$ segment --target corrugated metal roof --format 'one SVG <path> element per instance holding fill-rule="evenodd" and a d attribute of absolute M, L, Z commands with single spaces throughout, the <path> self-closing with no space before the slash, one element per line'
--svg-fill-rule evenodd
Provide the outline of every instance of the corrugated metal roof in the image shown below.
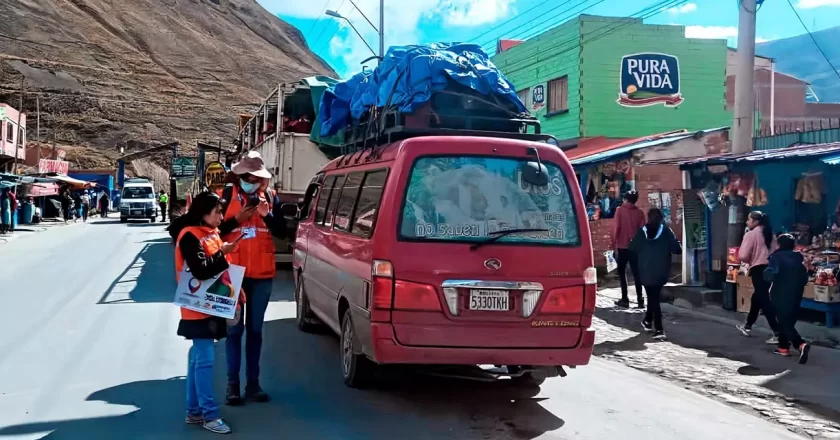
<path fill-rule="evenodd" d="M 675 142 L 692 137 L 699 133 L 703 135 L 718 131 L 727 130 L 729 127 L 721 127 L 712 129 L 695 132 L 671 132 L 644 138 L 639 138 L 636 142 L 606 151 L 571 160 L 573 166 L 584 165 L 613 159 L 623 155 L 627 155 L 636 150 Z"/>
<path fill-rule="evenodd" d="M 646 162 L 650 164 L 678 164 L 685 168 L 691 168 L 701 165 L 720 165 L 741 162 L 753 162 L 811 157 L 832 156 L 823 160 L 834 158 L 840 163 L 840 157 L 835 153 L 840 153 L 840 142 L 832 143 L 800 146 L 770 150 L 763 150 L 746 153 L 726 153 L 687 159 L 676 159 Z"/>

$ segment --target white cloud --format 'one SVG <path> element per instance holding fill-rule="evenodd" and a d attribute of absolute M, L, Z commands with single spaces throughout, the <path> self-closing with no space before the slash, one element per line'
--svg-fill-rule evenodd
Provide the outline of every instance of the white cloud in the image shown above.
<path fill-rule="evenodd" d="M 799 0 L 795 7 L 803 9 L 808 9 L 821 7 L 826 6 L 840 6 L 840 0 Z"/>
<path fill-rule="evenodd" d="M 761 43 L 769 41 L 771 41 L 771 39 L 770 39 L 759 37 L 756 38 L 756 43 Z"/>
<path fill-rule="evenodd" d="M 731 26 L 685 26 L 686 32 L 685 30 L 686 37 L 691 38 L 723 39 L 733 38 L 737 38 L 738 32 L 737 27 Z"/>
<path fill-rule="evenodd" d="M 514 13 L 513 6 L 517 0 L 405 0 L 399 1 L 385 0 L 385 48 L 395 45 L 414 44 L 424 40 L 421 22 L 439 23 L 445 26 L 469 27 L 492 23 L 508 18 Z M 346 20 L 337 20 L 343 28 L 329 40 L 329 50 L 331 55 L 343 58 L 352 73 L 361 69 L 360 62 L 371 56 L 371 52 L 353 31 L 347 27 Z M 319 18 L 336 20 L 323 15 L 325 0 L 258 0 L 260 4 L 272 13 L 301 18 Z M 330 0 L 327 10 L 342 6 L 338 12 L 349 19 L 374 50 L 378 50 L 378 35 L 349 1 Z M 378 26 L 379 20 L 379 0 L 354 0 L 355 3 L 374 24 Z M 323 47 L 324 41 L 312 41 L 318 34 L 317 29 L 314 36 L 307 35 L 308 40 L 315 50 Z M 321 38 L 328 38 L 331 34 L 326 34 Z M 301 29 L 305 33 L 309 29 Z M 318 27 L 323 26 L 323 21 Z"/>
<path fill-rule="evenodd" d="M 679 6 L 666 9 L 669 13 L 674 15 L 681 14 L 691 13 L 696 12 L 698 6 L 694 3 L 686 3 L 686 4 Z"/>

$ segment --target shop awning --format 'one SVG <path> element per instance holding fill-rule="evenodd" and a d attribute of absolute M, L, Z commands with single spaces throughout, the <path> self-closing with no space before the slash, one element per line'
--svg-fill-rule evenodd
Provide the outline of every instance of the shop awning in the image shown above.
<path fill-rule="evenodd" d="M 728 127 L 721 127 L 712 129 L 695 132 L 690 132 L 683 130 L 676 132 L 668 132 L 642 138 L 620 141 L 611 146 L 606 147 L 607 150 L 585 155 L 581 157 L 573 158 L 571 162 L 574 167 L 582 165 L 587 165 L 612 160 L 616 160 L 624 156 L 629 155 L 636 150 L 660 145 L 664 145 L 672 143 L 698 135 L 703 136 L 707 134 L 728 129 Z M 568 153 L 574 157 L 574 149 Z"/>
<path fill-rule="evenodd" d="M 55 183 L 35 183 L 33 184 L 27 185 L 28 189 L 26 195 L 28 197 L 41 197 L 59 195 L 59 186 Z"/>
<path fill-rule="evenodd" d="M 820 160 L 825 163 L 831 165 L 840 165 L 840 154 L 836 154 L 831 156 L 825 157 Z"/>
<path fill-rule="evenodd" d="M 725 165 L 735 163 L 814 158 L 830 164 L 840 164 L 840 142 L 790 147 L 779 149 L 754 151 L 746 153 L 726 153 L 686 159 L 674 159 L 646 162 L 646 164 L 679 164 L 682 169 L 689 169 L 702 166 Z"/>
<path fill-rule="evenodd" d="M 49 179 L 73 186 L 75 188 L 96 187 L 96 182 L 90 182 L 77 179 L 65 175 L 55 174 L 51 174 L 45 177 Z"/>

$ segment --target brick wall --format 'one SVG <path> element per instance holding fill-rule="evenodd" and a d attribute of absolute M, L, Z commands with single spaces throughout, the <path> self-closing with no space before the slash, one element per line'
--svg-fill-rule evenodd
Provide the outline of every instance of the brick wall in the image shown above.
<path fill-rule="evenodd" d="M 603 255 L 604 252 L 610 249 L 612 231 L 614 226 L 614 219 L 604 219 L 602 220 L 590 221 L 590 228 L 592 241 L 594 262 L 596 267 L 606 267 L 606 261 Z"/>
<path fill-rule="evenodd" d="M 682 240 L 682 221 L 681 217 L 682 197 L 682 181 L 681 172 L 677 165 L 643 165 L 634 167 L 636 187 L 639 194 L 639 199 L 637 206 L 646 213 L 652 206 L 650 199 L 650 194 L 670 194 L 670 226 L 674 231 L 678 238 Z"/>

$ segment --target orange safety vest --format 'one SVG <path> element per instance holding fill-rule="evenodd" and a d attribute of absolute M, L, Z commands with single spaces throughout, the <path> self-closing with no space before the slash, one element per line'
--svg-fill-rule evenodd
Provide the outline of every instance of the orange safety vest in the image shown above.
<path fill-rule="evenodd" d="M 196 227 L 187 227 L 182 230 L 178 237 L 175 249 L 175 258 L 176 280 L 178 282 L 185 263 L 179 245 L 180 239 L 187 233 L 192 233 L 201 243 L 206 255 L 211 256 L 216 254 L 224 243 L 218 233 L 218 230 L 202 226 Z M 206 314 L 181 307 L 181 317 L 185 320 L 198 320 L 212 317 Z M 245 303 L 245 291 L 240 291 L 240 303 Z M 231 258 L 226 254 L 226 259 L 230 262 Z"/>
<path fill-rule="evenodd" d="M 227 242 L 234 242 L 247 228 L 254 228 L 256 237 L 250 238 L 244 238 L 238 242 L 236 250 L 229 254 L 231 263 L 245 267 L 245 277 L 255 279 L 272 279 L 275 275 L 275 248 L 272 235 L 260 216 L 256 214 L 222 238 Z M 242 208 L 247 199 L 247 195 L 241 192 L 237 186 L 233 186 L 232 195 L 225 214 L 225 221 L 233 218 Z M 266 202 L 269 206 L 269 213 L 272 209 L 272 200 L 266 200 L 266 191 L 260 190 L 259 194 L 261 202 Z M 219 195 L 225 190 L 221 189 Z"/>

